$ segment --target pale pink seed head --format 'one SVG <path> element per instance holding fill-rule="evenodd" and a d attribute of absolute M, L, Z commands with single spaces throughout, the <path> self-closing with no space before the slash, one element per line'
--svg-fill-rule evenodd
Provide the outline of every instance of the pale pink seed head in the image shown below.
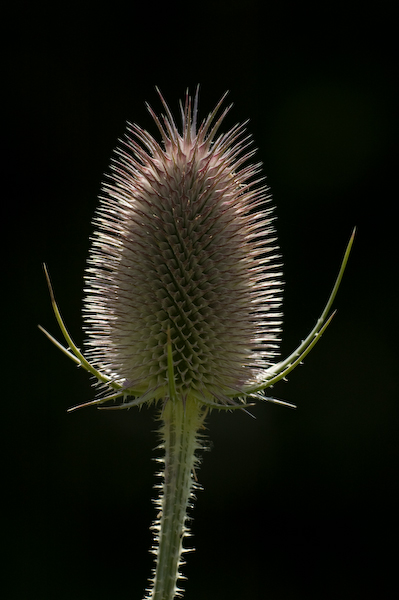
<path fill-rule="evenodd" d="M 168 107 L 161 96 L 166 115 L 161 120 L 150 110 L 162 136 L 162 146 L 146 131 L 135 125 L 131 125 L 112 165 L 112 174 L 104 189 L 95 218 L 95 229 L 87 272 L 84 311 L 90 359 L 97 368 L 125 387 L 127 394 L 154 400 L 168 397 L 167 347 L 169 330 L 177 392 L 181 400 L 191 396 L 205 402 L 229 403 L 233 397 L 245 397 L 245 388 L 261 380 L 263 371 L 274 362 L 279 339 L 281 312 L 281 275 L 278 270 L 274 228 L 267 187 L 259 183 L 260 164 L 246 164 L 255 151 L 246 151 L 251 137 L 244 138 L 244 125 L 236 125 L 227 134 L 216 135 L 228 108 L 217 118 L 223 97 L 215 109 L 197 129 L 197 94 L 193 105 L 188 95 L 182 113 L 182 132 L 178 131 Z"/>

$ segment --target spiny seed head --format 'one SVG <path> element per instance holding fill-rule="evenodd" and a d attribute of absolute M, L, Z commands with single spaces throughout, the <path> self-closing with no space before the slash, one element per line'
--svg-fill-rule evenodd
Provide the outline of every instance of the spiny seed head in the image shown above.
<path fill-rule="evenodd" d="M 245 397 L 245 388 L 261 380 L 263 371 L 274 361 L 280 332 L 281 276 L 278 270 L 273 220 L 266 186 L 259 183 L 260 164 L 246 164 L 255 151 L 247 149 L 251 142 L 250 136 L 244 138 L 245 124 L 236 125 L 226 134 L 216 135 L 229 107 L 217 117 L 224 97 L 197 129 L 198 90 L 193 103 L 187 94 L 184 106 L 180 105 L 183 130 L 178 130 L 166 103 L 160 95 L 166 115 L 160 118 L 149 108 L 162 137 L 162 145 L 149 133 L 136 125 L 130 125 L 122 145 L 116 152 L 110 179 L 104 186 L 94 223 L 96 227 L 87 271 L 84 310 L 89 355 L 95 366 L 125 388 L 127 394 L 154 400 L 168 397 L 168 347 L 172 349 L 176 394 L 183 400 L 189 396 L 204 402 L 230 403 L 232 397 Z"/>

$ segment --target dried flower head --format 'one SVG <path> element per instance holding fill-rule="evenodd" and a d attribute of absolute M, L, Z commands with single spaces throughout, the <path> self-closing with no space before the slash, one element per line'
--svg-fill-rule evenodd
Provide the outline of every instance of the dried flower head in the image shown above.
<path fill-rule="evenodd" d="M 252 136 L 245 136 L 245 123 L 236 125 L 226 134 L 218 134 L 219 127 L 231 107 L 226 107 L 218 117 L 225 95 L 197 129 L 198 89 L 193 102 L 187 92 L 184 108 L 181 103 L 182 129 L 180 133 L 164 98 L 159 94 L 166 114 L 160 118 L 147 106 L 161 134 L 163 146 L 139 126 L 131 124 L 112 164 L 112 174 L 106 184 L 95 219 L 95 231 L 86 279 L 87 284 L 84 311 L 89 362 L 73 342 L 60 315 L 46 270 L 53 308 L 68 348 L 64 347 L 41 327 L 46 336 L 70 358 L 95 376 L 97 383 L 104 384 L 111 393 L 75 407 L 101 404 L 123 397 L 122 404 L 103 408 L 126 408 L 159 399 L 168 400 L 172 393 L 184 401 L 189 397 L 209 406 L 224 408 L 242 407 L 248 398 L 264 398 L 263 391 L 282 379 L 298 365 L 319 340 L 332 318 L 329 314 L 343 275 L 354 238 L 353 232 L 328 302 L 312 331 L 286 359 L 276 363 L 281 322 L 281 273 L 268 191 L 260 174 L 260 164 L 247 164 L 256 150 L 248 150 Z M 272 398 L 265 399 L 279 404 L 294 405 Z"/>
<path fill-rule="evenodd" d="M 216 135 L 229 107 L 216 119 L 222 100 L 197 130 L 198 91 L 193 106 L 188 94 L 182 112 L 182 132 L 179 131 L 165 102 L 161 97 L 166 114 L 161 120 L 150 110 L 162 136 L 163 147 L 146 131 L 135 125 L 130 125 L 122 147 L 116 151 L 111 180 L 106 184 L 95 220 L 96 227 L 86 282 L 85 318 L 90 360 L 93 365 L 123 387 L 128 394 L 147 400 L 165 398 L 168 394 L 167 336 L 170 331 L 176 391 L 181 399 L 192 396 L 203 402 L 231 403 L 231 397 L 245 397 L 245 388 L 260 381 L 266 368 L 274 362 L 281 316 L 281 273 L 277 271 L 275 235 L 266 187 L 259 178 L 260 164 L 245 164 L 255 151 L 248 149 L 252 138 L 244 137 L 245 125 L 236 125 L 226 134 Z"/>

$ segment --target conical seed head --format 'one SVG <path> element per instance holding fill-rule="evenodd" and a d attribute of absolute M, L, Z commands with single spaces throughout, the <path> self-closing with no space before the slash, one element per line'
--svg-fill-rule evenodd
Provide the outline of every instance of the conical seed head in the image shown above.
<path fill-rule="evenodd" d="M 249 137 L 244 139 L 244 125 L 237 125 L 225 135 L 216 135 L 227 109 L 216 119 L 222 101 L 197 130 L 197 95 L 193 107 L 188 95 L 182 113 L 182 132 L 178 130 L 166 104 L 161 96 L 166 114 L 161 120 L 150 110 L 162 136 L 162 146 L 147 132 L 135 125 L 130 126 L 122 147 L 117 150 L 110 181 L 106 184 L 95 219 L 95 230 L 89 262 L 84 310 L 89 352 L 93 363 L 125 388 L 128 393 L 151 400 L 168 397 L 168 367 L 167 348 L 171 344 L 176 391 L 180 398 L 195 397 L 200 401 L 229 402 L 232 397 L 245 396 L 245 388 L 260 380 L 265 369 L 274 361 L 280 329 L 281 284 L 274 232 L 267 188 L 255 180 L 261 166 L 247 163 L 253 152 L 245 150 L 251 142 Z"/>

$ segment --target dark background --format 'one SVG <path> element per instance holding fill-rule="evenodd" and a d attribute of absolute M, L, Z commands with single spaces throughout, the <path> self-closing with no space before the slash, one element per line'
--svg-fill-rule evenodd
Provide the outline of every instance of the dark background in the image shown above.
<path fill-rule="evenodd" d="M 67 415 L 66 408 L 94 397 L 87 374 L 76 369 L 35 327 L 39 322 L 58 337 L 41 264 L 48 264 L 61 310 L 76 342 L 82 344 L 81 322 L 82 280 L 100 183 L 127 120 L 135 121 L 157 135 L 143 102 L 161 109 L 154 87 L 158 85 L 176 115 L 178 99 L 201 83 L 200 114 L 204 118 L 227 88 L 234 105 L 224 127 L 248 119 L 275 200 L 285 277 L 283 355 L 288 354 L 311 329 L 327 298 L 353 225 L 359 227 L 354 248 L 336 304 L 338 312 L 326 335 L 301 368 L 273 390 L 276 396 L 298 404 L 296 412 L 267 404 L 254 407 L 255 420 L 242 413 L 211 415 L 208 421 L 211 452 L 205 453 L 198 478 L 204 487 L 193 513 L 194 554 L 188 555 L 186 599 L 248 600 L 345 599 L 393 596 L 396 584 L 398 430 L 397 339 L 397 81 L 395 4 L 350 5 L 216 0 L 181 5 L 175 2 L 89 5 L 16 3 L 4 15 L 6 41 L 3 94 L 8 103 L 3 115 L 3 301 L 3 368 L 4 492 L 8 507 L 2 512 L 6 557 L 5 599 L 62 600 L 140 599 L 152 566 L 149 526 L 155 513 L 152 504 L 157 437 L 153 410 L 105 413 L 90 409 Z"/>

